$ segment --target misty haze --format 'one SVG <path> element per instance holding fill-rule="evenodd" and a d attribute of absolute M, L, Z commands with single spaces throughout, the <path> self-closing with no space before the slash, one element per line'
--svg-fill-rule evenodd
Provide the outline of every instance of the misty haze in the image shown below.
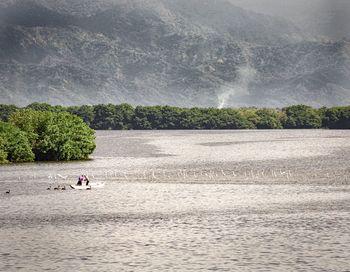
<path fill-rule="evenodd" d="M 270 0 L 153 0 L 149 1 L 141 0 L 54 1 L 50 0 L 2 0 L 0 6 L 0 103 L 12 103 L 22 106 L 34 102 L 47 102 L 52 104 L 73 105 L 126 102 L 135 105 L 170 105 L 186 107 L 197 106 L 225 107 L 250 106 L 278 107 L 302 103 L 318 107 L 350 104 L 350 65 L 349 22 L 350 2 L 339 0 L 286 1 Z"/>

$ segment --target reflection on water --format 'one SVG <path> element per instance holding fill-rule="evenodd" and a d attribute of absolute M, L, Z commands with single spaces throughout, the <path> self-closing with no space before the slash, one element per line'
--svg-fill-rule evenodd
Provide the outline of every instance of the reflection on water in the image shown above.
<path fill-rule="evenodd" d="M 349 150 L 348 131 L 307 131 L 303 139 L 301 131 L 249 132 L 178 132 L 99 132 L 95 160 L 86 162 L 18 165 L 0 167 L 0 271 L 198 271 L 348 271 L 350 255 L 350 189 L 348 181 L 349 168 L 346 155 Z M 83 171 L 88 172 L 97 180 L 107 181 L 103 189 L 87 191 L 60 191 L 46 190 L 49 184 L 68 184 L 74 182 L 76 176 Z M 265 149 L 267 136 L 275 150 Z M 250 153 L 252 160 L 247 160 L 245 152 Z M 220 141 L 234 144 L 218 145 Z M 12 189 L 10 194 L 3 193 L 8 189 Z M 303 151 L 295 149 L 304 146 Z M 247 141 L 240 145 L 237 141 Z"/>

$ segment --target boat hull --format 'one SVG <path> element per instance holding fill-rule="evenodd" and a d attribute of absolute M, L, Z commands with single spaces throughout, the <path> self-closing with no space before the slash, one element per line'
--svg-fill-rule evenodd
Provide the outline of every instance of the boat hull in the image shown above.
<path fill-rule="evenodd" d="M 73 189 L 78 190 L 89 190 L 93 189 L 102 188 L 104 187 L 104 183 L 92 183 L 87 186 L 85 185 L 72 185 L 71 183 L 70 187 Z"/>

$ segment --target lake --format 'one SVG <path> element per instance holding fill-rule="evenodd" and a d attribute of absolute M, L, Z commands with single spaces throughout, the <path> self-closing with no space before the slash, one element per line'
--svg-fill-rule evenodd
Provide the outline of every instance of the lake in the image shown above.
<path fill-rule="evenodd" d="M 97 131 L 97 148 L 90 161 L 63 163 L 35 163 L 0 166 L 0 271 L 239 271 L 349 271 L 350 247 L 350 131 L 336 130 L 305 130 L 239 131 Z M 87 191 L 77 191 L 68 189 L 69 184 L 74 184 L 81 173 L 88 174 L 91 180 L 105 182 L 104 188 Z M 60 185 L 66 185 L 67 191 L 46 190 Z"/>

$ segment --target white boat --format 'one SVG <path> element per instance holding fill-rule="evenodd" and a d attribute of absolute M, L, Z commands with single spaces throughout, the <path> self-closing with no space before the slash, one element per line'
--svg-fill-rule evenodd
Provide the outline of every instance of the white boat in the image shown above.
<path fill-rule="evenodd" d="M 73 186 L 71 183 L 70 187 L 73 189 L 80 190 L 88 190 L 102 188 L 104 187 L 105 183 L 98 182 L 100 183 L 89 183 L 89 185 L 78 185 L 74 184 Z"/>

